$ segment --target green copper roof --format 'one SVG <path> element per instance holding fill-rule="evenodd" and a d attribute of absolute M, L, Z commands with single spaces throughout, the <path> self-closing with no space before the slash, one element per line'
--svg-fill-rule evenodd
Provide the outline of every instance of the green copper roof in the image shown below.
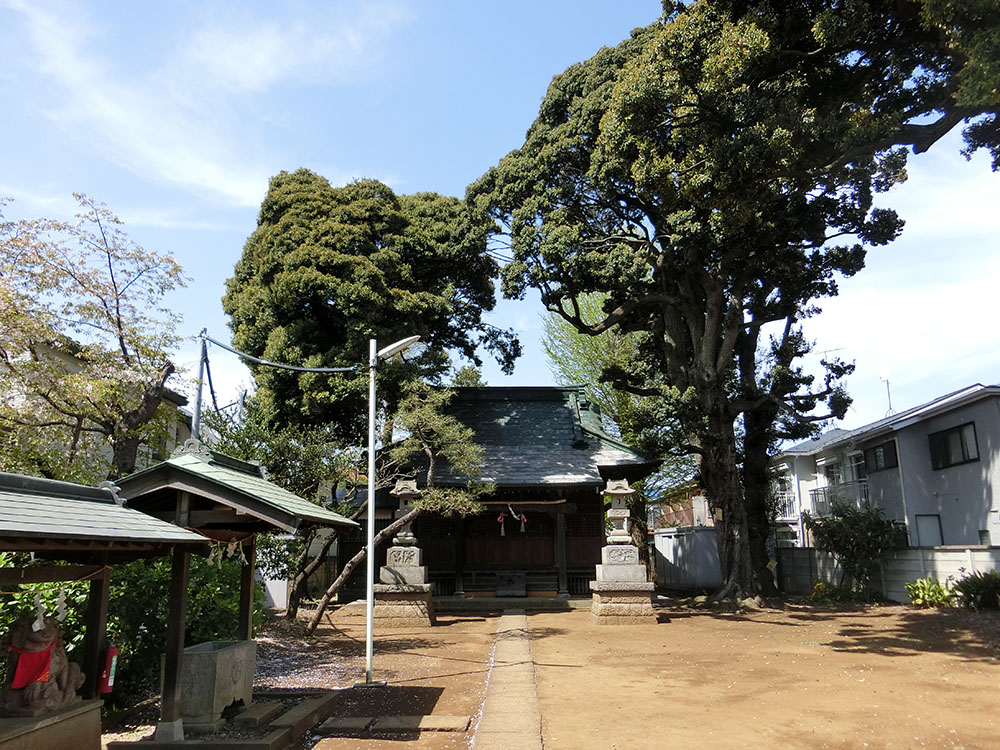
<path fill-rule="evenodd" d="M 269 481 L 260 466 L 242 461 L 211 451 L 196 441 L 189 441 L 169 459 L 119 481 L 123 494 L 129 498 L 149 491 L 156 486 L 155 477 L 159 475 L 173 475 L 177 472 L 207 482 L 223 491 L 221 496 L 250 501 L 246 508 L 240 502 L 241 509 L 266 520 L 270 520 L 268 509 L 276 510 L 281 517 L 290 516 L 296 519 L 324 525 L 357 526 L 356 522 L 336 512 L 310 502 Z M 296 525 L 285 522 L 283 526 Z"/>

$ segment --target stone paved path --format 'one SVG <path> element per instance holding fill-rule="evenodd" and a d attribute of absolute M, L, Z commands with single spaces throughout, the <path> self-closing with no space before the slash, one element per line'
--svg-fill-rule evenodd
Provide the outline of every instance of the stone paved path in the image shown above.
<path fill-rule="evenodd" d="M 492 669 L 489 676 L 481 718 L 476 729 L 472 746 L 473 750 L 541 750 L 541 720 L 536 690 L 534 668 L 525 610 L 506 610 L 500 620 L 494 645 Z"/>

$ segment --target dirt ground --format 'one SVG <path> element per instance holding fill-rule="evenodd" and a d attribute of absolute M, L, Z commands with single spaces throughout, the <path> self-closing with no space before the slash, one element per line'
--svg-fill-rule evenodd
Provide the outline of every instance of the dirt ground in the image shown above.
<path fill-rule="evenodd" d="M 996 710 L 1000 679 L 1000 615 L 927 611 L 898 606 L 843 610 L 791 604 L 784 609 L 730 612 L 680 605 L 660 609 L 659 624 L 614 627 L 596 625 L 587 610 L 528 614 L 545 750 L 636 748 L 992 748 L 1000 746 L 1000 714 Z M 388 681 L 387 687 L 344 691 L 335 714 L 361 716 L 398 714 L 467 715 L 473 718 L 471 731 L 376 738 L 347 737 L 322 739 L 309 734 L 301 747 L 322 750 L 417 748 L 432 750 L 468 747 L 483 699 L 498 615 L 441 615 L 435 628 L 375 630 L 375 678 Z M 364 617 L 334 614 L 309 642 L 288 628 L 278 628 L 260 640 L 257 684 L 263 688 L 348 688 L 364 676 Z"/>
<path fill-rule="evenodd" d="M 618 628 L 595 626 L 586 612 L 532 615 L 529 621 L 546 750 L 577 748 L 994 748 L 999 746 L 1000 637 L 997 617 L 885 607 L 849 612 L 790 605 L 783 611 L 768 610 L 741 614 L 679 609 L 669 611 L 658 625 Z"/>

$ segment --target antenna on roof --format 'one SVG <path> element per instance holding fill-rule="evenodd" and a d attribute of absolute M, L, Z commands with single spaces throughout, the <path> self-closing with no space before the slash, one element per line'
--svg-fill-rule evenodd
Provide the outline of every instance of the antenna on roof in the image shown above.
<path fill-rule="evenodd" d="M 892 407 L 891 400 L 890 382 L 889 375 L 890 375 L 888 370 L 881 372 L 880 378 L 886 385 L 888 404 L 888 409 L 885 415 L 887 418 L 895 413 Z"/>

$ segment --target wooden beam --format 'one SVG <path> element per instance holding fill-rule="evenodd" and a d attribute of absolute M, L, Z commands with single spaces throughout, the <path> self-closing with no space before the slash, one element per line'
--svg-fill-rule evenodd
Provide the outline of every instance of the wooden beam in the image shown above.
<path fill-rule="evenodd" d="M 197 528 L 212 524 L 231 524 L 242 525 L 248 522 L 256 522 L 257 519 L 236 512 L 232 510 L 193 510 L 188 513 L 188 520 L 187 527 L 192 528 Z M 177 512 L 167 511 L 148 514 L 156 518 L 174 524 Z"/>
<path fill-rule="evenodd" d="M 161 699 L 161 723 L 177 722 L 180 718 L 180 698 L 181 664 L 183 656 L 186 613 L 186 606 L 190 559 L 189 553 L 183 547 L 176 547 L 173 554 L 171 583 L 169 595 L 167 633 L 165 645 L 164 678 Z"/>
<path fill-rule="evenodd" d="M 566 514 L 562 512 L 558 512 L 555 517 L 556 527 L 554 537 L 554 554 L 558 575 L 558 596 L 569 598 L 568 582 L 566 536 Z"/>
<path fill-rule="evenodd" d="M 84 674 L 84 683 L 82 689 L 82 697 L 87 700 L 97 698 L 97 685 L 103 668 L 102 657 L 108 643 L 106 637 L 110 580 L 110 569 L 104 568 L 100 573 L 91 579 L 86 618 L 84 648 L 82 670 Z"/>
<path fill-rule="evenodd" d="M 254 599 L 254 574 L 256 558 L 256 537 L 254 536 L 244 543 L 243 551 L 247 561 L 241 568 L 241 581 L 238 628 L 236 639 L 244 641 L 253 639 L 252 629 L 253 625 Z"/>
<path fill-rule="evenodd" d="M 103 569 L 104 565 L 66 565 L 62 566 L 50 565 L 25 568 L 0 568 L 0 585 L 4 586 L 50 582 L 76 581 L 93 576 Z"/>

